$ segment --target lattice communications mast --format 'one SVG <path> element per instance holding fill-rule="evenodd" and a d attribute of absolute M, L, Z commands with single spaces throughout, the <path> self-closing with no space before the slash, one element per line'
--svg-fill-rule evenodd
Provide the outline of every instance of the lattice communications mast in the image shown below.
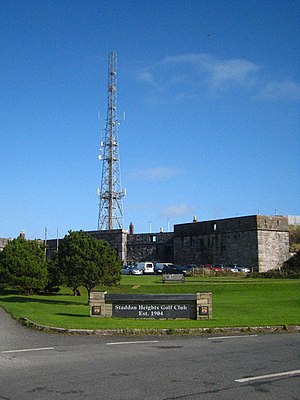
<path fill-rule="evenodd" d="M 123 207 L 122 200 L 125 195 L 125 190 L 121 188 L 120 162 L 119 158 L 118 139 L 118 130 L 119 122 L 117 118 L 117 110 L 116 106 L 117 92 L 117 56 L 115 52 L 109 53 L 108 72 L 108 103 L 104 142 L 101 142 L 101 148 L 102 154 L 99 155 L 99 159 L 103 161 L 102 170 L 101 187 L 98 191 L 99 201 L 98 230 L 104 230 L 123 229 Z"/>

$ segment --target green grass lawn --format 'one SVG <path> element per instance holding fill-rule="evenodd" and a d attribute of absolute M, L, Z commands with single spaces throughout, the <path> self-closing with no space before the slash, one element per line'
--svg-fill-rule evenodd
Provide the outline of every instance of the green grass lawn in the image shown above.
<path fill-rule="evenodd" d="M 168 293 L 173 294 L 202 292 L 211 291 L 213 299 L 213 319 L 200 321 L 192 320 L 152 320 L 105 318 L 89 318 L 89 307 L 87 303 L 87 294 L 84 288 L 80 289 L 82 296 L 74 297 L 70 289 L 63 287 L 58 295 L 47 295 L 22 296 L 13 291 L 0 291 L 0 305 L 16 319 L 25 317 L 41 325 L 66 328 L 97 329 L 143 329 L 220 327 L 282 325 L 289 325 L 300 324 L 300 280 L 251 279 L 216 277 L 187 277 L 185 284 L 162 284 L 160 276 L 123 276 L 120 285 L 113 287 L 97 287 L 97 290 L 102 290 L 111 293 Z"/>

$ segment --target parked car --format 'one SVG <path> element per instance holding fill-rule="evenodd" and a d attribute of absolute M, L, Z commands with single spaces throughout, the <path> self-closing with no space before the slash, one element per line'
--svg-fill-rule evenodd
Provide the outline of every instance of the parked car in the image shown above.
<path fill-rule="evenodd" d="M 121 269 L 121 275 L 129 275 L 131 274 L 132 266 L 123 265 Z"/>
<path fill-rule="evenodd" d="M 207 264 L 203 264 L 199 267 L 207 269 L 212 269 L 210 268 L 214 265 L 209 263 Z"/>
<path fill-rule="evenodd" d="M 140 266 L 136 265 L 132 267 L 130 273 L 130 275 L 143 275 L 144 273 L 144 269 Z"/>
<path fill-rule="evenodd" d="M 179 266 L 173 265 L 169 265 L 162 268 L 162 274 L 181 274 L 185 275 L 187 273 Z"/>
<path fill-rule="evenodd" d="M 138 262 L 136 265 L 136 267 L 143 269 L 143 273 L 148 274 L 153 274 L 154 272 L 154 264 L 151 262 Z"/>
<path fill-rule="evenodd" d="M 224 264 L 213 264 L 213 267 L 211 268 L 215 268 L 214 269 L 219 271 L 222 270 L 226 269 L 226 265 Z"/>
<path fill-rule="evenodd" d="M 163 263 L 159 262 L 155 264 L 154 271 L 157 274 L 162 274 L 163 269 L 164 267 L 173 266 L 173 263 Z"/>
<path fill-rule="evenodd" d="M 214 271 L 223 271 L 224 269 L 221 264 L 215 264 L 210 267 L 208 268 Z"/>
<path fill-rule="evenodd" d="M 241 272 L 250 273 L 251 271 L 251 269 L 247 267 L 243 267 L 243 271 Z"/>
<path fill-rule="evenodd" d="M 232 272 L 239 272 L 237 268 L 237 265 L 233 264 L 230 264 L 226 265 L 225 269 Z"/>
<path fill-rule="evenodd" d="M 237 264 L 231 264 L 226 266 L 226 269 L 231 271 L 234 272 L 244 272 L 249 273 L 250 271 L 250 269 Z"/>
<path fill-rule="evenodd" d="M 247 273 L 251 272 L 249 268 L 240 266 L 235 267 L 237 268 L 239 272 L 242 272 Z"/>
<path fill-rule="evenodd" d="M 191 265 L 179 265 L 181 266 L 176 266 L 176 268 L 180 270 L 185 276 L 186 274 L 194 271 L 195 267 Z"/>

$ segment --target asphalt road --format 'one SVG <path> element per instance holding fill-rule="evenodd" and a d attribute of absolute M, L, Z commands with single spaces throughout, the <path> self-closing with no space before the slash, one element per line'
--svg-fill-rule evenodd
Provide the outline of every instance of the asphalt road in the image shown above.
<path fill-rule="evenodd" d="M 56 334 L 46 334 L 23 327 L 13 320 L 0 308 L 0 399 L 18 400 L 55 399 L 153 400 L 242 399 L 278 399 L 291 400 L 300 399 L 300 391 L 299 334 L 281 334 L 235 337 L 207 337 L 157 336 L 137 337 L 97 336 L 71 336 Z"/>

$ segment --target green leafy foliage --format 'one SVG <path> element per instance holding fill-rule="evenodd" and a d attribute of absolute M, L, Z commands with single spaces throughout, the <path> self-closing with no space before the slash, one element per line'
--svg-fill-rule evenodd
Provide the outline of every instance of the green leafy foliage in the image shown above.
<path fill-rule="evenodd" d="M 112 248 L 108 242 L 95 239 L 83 231 L 69 231 L 69 234 L 65 236 L 63 241 L 60 246 L 58 256 L 59 262 L 65 277 L 67 286 L 73 289 L 74 295 L 80 286 L 84 286 L 89 293 L 91 289 L 100 284 L 107 285 L 114 285 L 119 283 L 120 279 L 120 272 L 121 262 L 118 257 L 117 252 Z"/>
<path fill-rule="evenodd" d="M 58 256 L 56 252 L 55 256 L 50 259 L 47 259 L 48 280 L 48 284 L 47 285 L 44 289 L 46 293 L 55 293 L 59 291 L 61 289 L 58 287 L 64 283 L 64 279 L 63 272 L 58 262 Z"/>
<path fill-rule="evenodd" d="M 290 225 L 289 228 L 290 247 L 290 249 L 291 252 L 296 252 L 300 250 L 300 226 L 298 225 Z"/>
<path fill-rule="evenodd" d="M 0 254 L 0 280 L 1 284 L 19 288 L 26 294 L 31 294 L 44 288 L 47 284 L 48 276 L 45 253 L 42 247 L 38 241 L 32 240 L 26 240 L 20 237 L 9 242 Z"/>
<path fill-rule="evenodd" d="M 281 270 L 282 272 L 294 277 L 300 278 L 300 250 L 295 254 L 291 257 L 291 258 L 284 262 L 283 266 Z"/>
<path fill-rule="evenodd" d="M 266 271 L 268 272 L 263 272 L 261 273 L 257 272 L 250 274 L 247 275 L 247 278 L 262 278 L 285 279 L 299 279 L 300 277 L 300 251 L 298 251 L 298 252 L 286 261 L 285 261 L 280 269 L 272 270 Z"/>

